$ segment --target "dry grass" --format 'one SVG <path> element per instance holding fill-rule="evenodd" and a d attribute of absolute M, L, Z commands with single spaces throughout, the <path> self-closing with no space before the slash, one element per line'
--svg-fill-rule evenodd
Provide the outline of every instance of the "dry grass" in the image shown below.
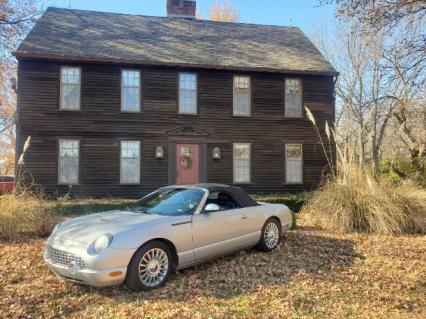
<path fill-rule="evenodd" d="M 48 201 L 39 196 L 37 196 L 28 192 L 23 192 L 19 194 L 9 194 L 0 196 L 0 239 L 7 240 L 15 240 L 29 234 L 36 234 L 39 236 L 45 236 L 49 234 L 53 226 L 58 222 L 59 218 L 55 211 L 53 202 Z"/>
<path fill-rule="evenodd" d="M 81 215 L 91 214 L 103 211 L 118 209 L 133 202 L 132 200 L 118 199 L 72 199 L 50 200 L 46 199 L 43 195 L 25 190 L 11 194 L 4 195 L 0 196 L 0 240 L 17 240 L 34 235 L 41 237 L 49 235 L 55 224 L 66 218 Z"/>
<path fill-rule="evenodd" d="M 301 210 L 312 223 L 326 228 L 344 232 L 359 231 L 364 231 L 372 233 L 390 234 L 413 233 L 426 233 L 426 189 L 420 187 L 408 180 L 404 181 L 399 185 L 386 178 L 381 177 L 373 178 L 367 169 L 354 166 L 346 166 L 344 171 L 339 172 L 338 176 L 329 180 L 318 190 L 313 193 L 311 198 Z"/>
<path fill-rule="evenodd" d="M 311 111 L 305 106 L 307 117 L 311 121 L 319 139 L 328 165 L 329 173 L 320 189 L 316 190 L 302 210 L 311 223 L 329 229 L 345 232 L 363 231 L 371 233 L 386 234 L 419 233 L 426 233 L 426 189 L 419 186 L 409 179 L 402 180 L 399 184 L 385 176 L 377 176 L 369 165 L 354 165 L 357 159 L 353 148 L 344 143 L 341 147 L 336 143 L 336 150 L 338 161 L 337 169 L 333 163 L 331 145 L 336 138 L 335 132 L 326 121 L 324 130 L 328 139 L 329 151 L 323 140 L 316 121 Z"/>
<path fill-rule="evenodd" d="M 61 281 L 49 271 L 42 259 L 44 242 L 38 239 L 0 245 L 0 318 L 151 318 L 426 318 L 426 239 L 422 236 L 393 236 L 364 234 L 335 234 L 313 228 L 301 219 L 300 230 L 289 232 L 286 241 L 273 253 L 261 253 L 250 250 L 177 273 L 165 287 L 150 293 L 133 293 L 125 287 L 97 289 L 79 286 Z"/>

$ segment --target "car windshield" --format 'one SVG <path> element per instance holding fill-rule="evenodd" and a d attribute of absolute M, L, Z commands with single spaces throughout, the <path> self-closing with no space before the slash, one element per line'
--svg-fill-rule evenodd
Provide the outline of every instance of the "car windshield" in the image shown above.
<path fill-rule="evenodd" d="M 161 189 L 141 199 L 137 203 L 130 207 L 131 211 L 138 213 L 154 214 L 170 216 L 192 215 L 198 206 L 205 193 L 201 190 L 197 189 L 175 188 L 167 188 L 165 189 Z"/>

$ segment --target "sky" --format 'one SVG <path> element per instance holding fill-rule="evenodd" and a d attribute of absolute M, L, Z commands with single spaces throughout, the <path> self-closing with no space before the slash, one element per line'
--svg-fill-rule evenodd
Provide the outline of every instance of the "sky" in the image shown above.
<path fill-rule="evenodd" d="M 333 21 L 335 5 L 330 5 L 319 7 L 318 0 L 228 0 L 228 2 L 238 5 L 241 22 L 290 26 L 295 26 L 299 27 L 308 35 L 311 31 L 315 22 L 324 20 L 328 22 Z M 52 6 L 68 8 L 123 13 L 137 14 L 155 16 L 166 16 L 166 0 L 64 0 L 47 0 L 48 5 Z M 218 0 L 197 0 L 197 6 L 199 13 L 202 17 L 207 17 L 209 7 Z"/>

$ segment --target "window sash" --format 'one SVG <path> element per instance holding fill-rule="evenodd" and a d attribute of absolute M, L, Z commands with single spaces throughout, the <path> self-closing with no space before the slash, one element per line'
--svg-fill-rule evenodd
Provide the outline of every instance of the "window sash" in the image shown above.
<path fill-rule="evenodd" d="M 67 67 L 63 66 L 60 70 L 60 110 L 79 110 L 81 101 L 81 69 L 78 67 Z"/>
<path fill-rule="evenodd" d="M 233 95 L 233 116 L 251 116 L 251 80 L 249 76 L 234 76 Z"/>
<path fill-rule="evenodd" d="M 285 117 L 291 117 L 302 118 L 303 114 L 302 83 L 301 79 L 285 79 Z"/>
<path fill-rule="evenodd" d="M 63 139 L 59 140 L 58 161 L 58 183 L 67 185 L 78 184 L 79 180 L 80 140 Z"/>
<path fill-rule="evenodd" d="M 140 184 L 140 141 L 121 141 L 120 154 L 120 184 Z"/>
<path fill-rule="evenodd" d="M 251 144 L 247 143 L 233 143 L 233 173 L 234 183 L 250 183 L 251 179 Z"/>
<path fill-rule="evenodd" d="M 290 183 L 298 184 L 303 183 L 303 148 L 301 144 L 285 144 L 285 159 L 286 183 Z"/>
<path fill-rule="evenodd" d="M 138 70 L 122 70 L 121 77 L 121 111 L 137 112 L 141 111 L 140 110 L 141 80 L 140 71 Z"/>
<path fill-rule="evenodd" d="M 184 114 L 197 114 L 197 75 L 194 73 L 179 73 L 179 113 Z"/>

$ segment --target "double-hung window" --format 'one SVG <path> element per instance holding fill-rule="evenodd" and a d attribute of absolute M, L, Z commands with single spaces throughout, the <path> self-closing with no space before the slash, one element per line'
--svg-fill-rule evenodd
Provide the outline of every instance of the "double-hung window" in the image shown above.
<path fill-rule="evenodd" d="M 179 114 L 197 114 L 197 75 L 193 73 L 179 73 Z"/>
<path fill-rule="evenodd" d="M 248 143 L 233 143 L 233 173 L 234 183 L 249 183 L 251 180 L 251 145 Z"/>
<path fill-rule="evenodd" d="M 78 67 L 74 67 L 62 66 L 60 72 L 60 110 L 80 110 L 81 80 L 81 69 Z"/>
<path fill-rule="evenodd" d="M 291 78 L 285 79 L 285 117 L 301 118 L 303 113 L 302 103 L 302 83 L 301 79 Z"/>
<path fill-rule="evenodd" d="M 79 180 L 79 173 L 80 141 L 72 139 L 60 139 L 59 142 L 58 167 L 58 183 L 68 185 L 77 184 Z"/>
<path fill-rule="evenodd" d="M 251 112 L 251 91 L 250 87 L 251 83 L 249 76 L 234 76 L 233 93 L 233 116 L 250 116 Z"/>
<path fill-rule="evenodd" d="M 120 172 L 120 184 L 140 184 L 140 141 L 121 141 L 121 149 Z"/>
<path fill-rule="evenodd" d="M 140 70 L 122 70 L 121 77 L 121 110 L 127 112 L 140 112 L 140 90 L 141 92 L 140 85 Z"/>
<path fill-rule="evenodd" d="M 298 184 L 303 183 L 303 163 L 302 144 L 285 144 L 285 157 L 286 179 L 286 183 L 294 184 Z"/>

